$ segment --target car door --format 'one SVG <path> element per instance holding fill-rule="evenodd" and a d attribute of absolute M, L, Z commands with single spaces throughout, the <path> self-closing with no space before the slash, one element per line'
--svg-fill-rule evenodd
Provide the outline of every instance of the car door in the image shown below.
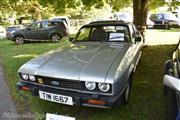
<path fill-rule="evenodd" d="M 48 21 L 45 21 L 41 22 L 41 23 L 40 27 L 38 31 L 39 33 L 38 34 L 38 38 L 43 40 L 47 40 L 48 38 L 48 36 L 50 32 L 50 22 Z"/>
<path fill-rule="evenodd" d="M 25 39 L 38 39 L 39 34 L 38 30 L 39 32 L 40 22 L 36 22 L 38 23 L 34 23 L 30 25 L 30 26 L 25 29 Z"/>
<path fill-rule="evenodd" d="M 133 44 L 131 49 L 135 52 L 132 52 L 134 57 L 135 57 L 135 63 L 136 61 L 135 65 L 139 64 L 137 63 L 139 60 L 141 56 L 142 52 L 141 50 L 143 46 L 143 44 L 142 40 L 137 42 L 136 40 L 135 42 L 135 38 L 138 37 L 142 36 L 141 35 L 140 32 L 137 31 L 136 27 L 132 24 L 129 25 L 130 30 L 131 38 Z"/>

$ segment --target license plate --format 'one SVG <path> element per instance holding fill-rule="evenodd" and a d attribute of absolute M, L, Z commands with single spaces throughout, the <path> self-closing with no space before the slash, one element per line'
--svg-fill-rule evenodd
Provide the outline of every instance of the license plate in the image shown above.
<path fill-rule="evenodd" d="M 73 102 L 72 97 L 62 95 L 50 93 L 49 92 L 39 91 L 39 97 L 42 99 L 54 102 L 63 104 L 72 105 L 73 105 Z"/>

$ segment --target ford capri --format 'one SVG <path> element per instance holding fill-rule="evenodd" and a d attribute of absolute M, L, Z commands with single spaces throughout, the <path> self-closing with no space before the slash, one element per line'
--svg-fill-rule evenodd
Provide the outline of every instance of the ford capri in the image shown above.
<path fill-rule="evenodd" d="M 141 34 L 137 31 L 133 23 L 118 21 L 96 21 L 82 26 L 74 38 L 69 38 L 70 45 L 63 47 L 57 49 L 46 53 L 38 57 L 33 59 L 21 66 L 18 72 L 20 77 L 20 81 L 16 84 L 18 90 L 22 90 L 31 92 L 33 96 L 37 96 L 41 99 L 62 104 L 71 105 L 94 107 L 103 108 L 110 108 L 116 105 L 122 104 L 126 105 L 129 99 L 132 83 L 132 77 L 140 60 L 142 51 L 143 43 Z"/>

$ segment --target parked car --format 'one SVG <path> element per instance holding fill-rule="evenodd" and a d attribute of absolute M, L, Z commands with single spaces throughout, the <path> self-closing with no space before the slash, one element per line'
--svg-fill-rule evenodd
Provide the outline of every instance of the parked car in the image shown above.
<path fill-rule="evenodd" d="M 126 22 L 133 22 L 133 18 L 129 13 L 123 12 L 116 12 L 115 14 L 114 12 L 113 18 L 116 20 L 120 20 Z"/>
<path fill-rule="evenodd" d="M 166 115 L 167 120 L 179 120 L 180 118 L 180 42 L 179 42 L 176 48 L 173 53 L 172 58 L 172 59 L 166 61 L 165 66 L 165 73 L 163 82 L 164 84 L 164 90 L 166 102 Z"/>
<path fill-rule="evenodd" d="M 64 21 L 56 20 L 45 20 L 41 21 L 35 22 L 30 25 L 24 29 L 14 32 L 11 34 L 10 39 L 16 42 L 16 44 L 22 44 L 26 41 L 37 41 L 50 40 L 54 42 L 56 42 L 60 41 L 61 38 L 68 35 L 69 34 L 69 30 L 67 29 L 65 25 L 66 23 Z"/>
<path fill-rule="evenodd" d="M 15 26 L 11 26 L 6 29 L 6 38 L 8 39 L 12 38 L 11 37 L 10 38 L 11 34 L 17 31 L 25 28 L 23 25 L 13 25 Z"/>
<path fill-rule="evenodd" d="M 3 38 L 7 37 L 6 36 L 6 31 L 4 27 L 2 26 L 0 26 L 0 39 Z"/>
<path fill-rule="evenodd" d="M 21 80 L 17 84 L 17 89 L 22 90 L 29 91 L 33 93 L 33 95 L 38 96 L 42 99 L 50 101 L 64 104 L 69 105 L 77 105 L 93 107 L 108 108 L 121 103 L 127 104 L 129 98 L 132 82 L 132 77 L 141 56 L 143 43 L 141 34 L 137 31 L 132 23 L 128 23 L 117 21 L 99 21 L 95 22 L 92 22 L 81 27 L 75 38 L 70 38 L 71 43 L 69 47 L 61 48 L 51 51 L 36 58 L 24 64 L 18 71 Z"/>
<path fill-rule="evenodd" d="M 152 14 L 150 17 L 150 18 L 154 23 L 154 28 L 163 28 L 168 29 L 176 27 L 178 27 L 179 22 L 177 18 L 174 14 L 170 13 L 160 13 L 156 14 Z"/>

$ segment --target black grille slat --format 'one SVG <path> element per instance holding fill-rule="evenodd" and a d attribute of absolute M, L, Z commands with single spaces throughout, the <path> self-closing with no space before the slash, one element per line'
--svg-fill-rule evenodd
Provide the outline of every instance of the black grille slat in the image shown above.
<path fill-rule="evenodd" d="M 70 80 L 62 79 L 54 78 L 44 77 L 36 76 L 37 81 L 38 79 L 42 79 L 43 80 L 43 84 L 45 85 L 57 87 L 61 88 L 65 88 L 78 90 L 82 90 L 83 89 L 82 86 L 82 82 L 80 81 Z M 58 85 L 54 85 L 50 82 L 54 81 L 59 82 L 59 85 L 57 86 Z"/>

